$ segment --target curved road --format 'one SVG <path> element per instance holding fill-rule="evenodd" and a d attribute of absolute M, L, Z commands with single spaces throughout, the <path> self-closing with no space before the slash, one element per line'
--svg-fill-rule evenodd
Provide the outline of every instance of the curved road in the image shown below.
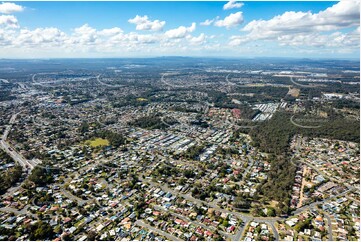
<path fill-rule="evenodd" d="M 293 120 L 294 115 L 290 118 L 290 122 L 294 125 L 301 128 L 312 129 L 318 128 L 322 127 L 322 125 L 314 126 L 306 126 L 295 123 Z"/>
<path fill-rule="evenodd" d="M 164 80 L 164 76 L 172 75 L 179 74 L 177 73 L 165 73 L 163 74 L 162 74 L 161 78 L 161 82 L 166 85 L 174 88 L 184 88 L 184 86 L 177 85 L 169 83 Z"/>
<path fill-rule="evenodd" d="M 294 78 L 290 76 L 290 81 L 294 84 L 301 87 L 312 88 L 320 87 L 320 85 L 308 85 L 300 84 L 294 81 L 293 79 Z"/>
<path fill-rule="evenodd" d="M 113 85 L 102 82 L 100 79 L 101 74 L 100 73 L 97 77 L 96 75 L 97 83 L 98 81 L 101 85 L 109 87 L 113 87 L 117 88 L 118 87 L 124 87 L 124 85 Z"/>

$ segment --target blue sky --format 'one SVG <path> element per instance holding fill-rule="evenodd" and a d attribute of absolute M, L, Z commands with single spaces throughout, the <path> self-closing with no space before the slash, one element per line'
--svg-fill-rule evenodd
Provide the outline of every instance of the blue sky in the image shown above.
<path fill-rule="evenodd" d="M 269 2 L 246 1 L 216 2 L 12 2 L 0 3 L 0 58 L 96 57 L 138 57 L 176 55 L 187 56 L 254 57 L 262 56 L 275 57 L 359 58 L 359 26 L 360 10 L 359 1 L 346 0 L 339 2 Z"/>

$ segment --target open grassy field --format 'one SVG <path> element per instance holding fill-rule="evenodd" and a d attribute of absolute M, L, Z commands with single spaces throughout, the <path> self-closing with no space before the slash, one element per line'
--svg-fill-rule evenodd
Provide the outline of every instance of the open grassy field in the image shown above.
<path fill-rule="evenodd" d="M 107 146 L 109 145 L 109 141 L 107 139 L 97 138 L 93 140 L 90 140 L 86 141 L 86 144 L 90 145 L 92 147 Z"/>

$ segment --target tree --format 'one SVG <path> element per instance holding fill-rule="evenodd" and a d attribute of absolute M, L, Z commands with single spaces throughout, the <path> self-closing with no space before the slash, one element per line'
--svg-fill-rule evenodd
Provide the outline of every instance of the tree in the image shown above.
<path fill-rule="evenodd" d="M 239 196 L 237 196 L 234 201 L 234 207 L 242 209 L 249 209 L 251 205 L 251 203 L 245 199 Z"/>
<path fill-rule="evenodd" d="M 51 240 L 53 237 L 54 233 L 52 228 L 49 224 L 42 221 L 38 221 L 33 227 L 30 233 L 29 238 L 31 240 Z"/>
<path fill-rule="evenodd" d="M 229 223 L 227 219 L 224 219 L 222 223 L 222 224 L 224 227 L 228 227 Z"/>
<path fill-rule="evenodd" d="M 305 229 L 310 229 L 312 225 L 311 226 L 312 218 L 309 218 L 304 221 L 302 221 L 296 224 L 294 228 L 297 232 L 299 232 Z"/>
<path fill-rule="evenodd" d="M 183 173 L 186 178 L 193 178 L 195 175 L 193 171 L 189 169 L 186 169 L 186 171 L 185 169 Z"/>
<path fill-rule="evenodd" d="M 0 177 L 0 193 L 2 193 L 6 191 L 9 188 L 18 182 L 22 175 L 22 167 L 18 165 L 17 165 L 13 167 L 4 172 Z"/>
<path fill-rule="evenodd" d="M 59 234 L 63 232 L 62 226 L 58 225 L 60 226 L 57 226 L 54 228 L 54 232 L 57 234 Z"/>
<path fill-rule="evenodd" d="M 46 185 L 52 182 L 53 180 L 53 178 L 44 168 L 36 166 L 32 171 L 32 172 L 29 177 L 29 180 L 33 182 L 38 186 L 41 186 Z"/>
<path fill-rule="evenodd" d="M 268 208 L 267 209 L 267 216 L 272 217 L 276 216 L 276 212 L 274 208 L 270 207 Z"/>
<path fill-rule="evenodd" d="M 89 241 L 95 241 L 97 234 L 95 231 L 92 230 L 88 232 L 87 239 Z"/>
<path fill-rule="evenodd" d="M 103 130 L 98 132 L 97 132 L 96 136 L 100 137 L 104 139 L 107 139 L 112 146 L 117 148 L 118 147 L 121 145 L 125 144 L 126 140 L 122 134 L 116 133 L 109 130 Z"/>

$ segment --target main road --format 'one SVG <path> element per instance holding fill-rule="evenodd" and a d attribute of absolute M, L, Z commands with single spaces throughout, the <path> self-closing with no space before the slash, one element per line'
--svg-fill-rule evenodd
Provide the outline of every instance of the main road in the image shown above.
<path fill-rule="evenodd" d="M 0 144 L 1 148 L 9 155 L 14 159 L 14 161 L 18 163 L 25 168 L 25 170 L 31 169 L 29 170 L 31 170 L 36 166 L 26 159 L 12 147 L 11 146 L 6 140 L 7 140 L 7 137 L 15 121 L 17 116 L 20 112 L 17 113 L 12 115 L 11 119 L 10 120 L 9 125 L 7 125 L 4 133 L 1 139 Z"/>
<path fill-rule="evenodd" d="M 291 115 L 290 121 L 292 124 L 298 127 L 303 128 L 310 129 L 314 129 L 322 127 L 321 125 L 315 126 L 308 126 L 297 124 L 298 123 L 294 122 L 293 117 L 294 119 L 294 114 L 292 117 Z"/>
<path fill-rule="evenodd" d="M 311 88 L 316 88 L 322 86 L 317 84 L 306 85 L 298 83 L 294 81 L 292 76 L 290 76 L 290 80 L 294 85 L 302 87 Z"/>
<path fill-rule="evenodd" d="M 115 85 L 105 83 L 100 80 L 100 78 L 101 74 L 97 75 L 99 76 L 96 76 L 97 83 L 98 81 L 101 85 L 109 87 L 124 87 L 124 85 L 119 85 L 115 84 Z"/>

